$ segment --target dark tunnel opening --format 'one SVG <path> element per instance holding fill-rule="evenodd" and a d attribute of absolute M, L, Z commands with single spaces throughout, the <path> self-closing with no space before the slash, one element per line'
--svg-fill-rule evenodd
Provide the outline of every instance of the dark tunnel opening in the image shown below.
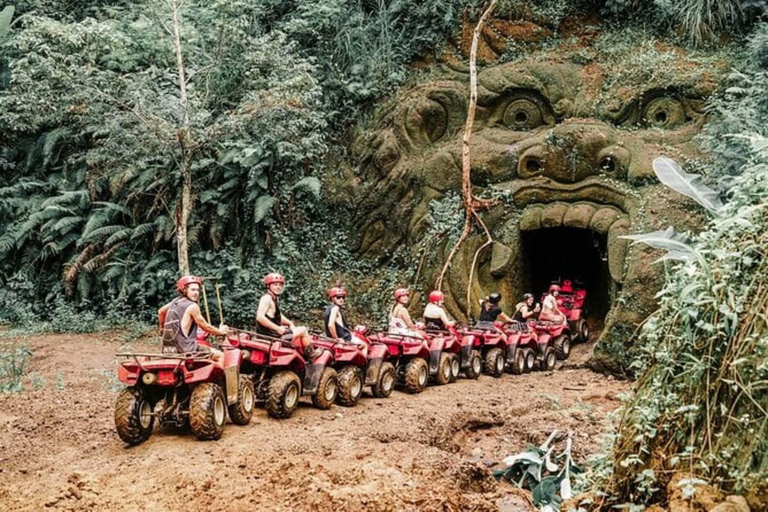
<path fill-rule="evenodd" d="M 610 276 L 607 256 L 606 237 L 591 230 L 567 227 L 556 227 L 522 232 L 522 252 L 525 269 L 523 281 L 527 291 L 534 293 L 537 303 L 553 282 L 560 282 L 565 279 L 571 279 L 575 285 L 583 286 L 587 291 L 586 307 L 589 317 L 603 319 L 611 307 L 611 298 L 614 292 L 614 283 Z"/>

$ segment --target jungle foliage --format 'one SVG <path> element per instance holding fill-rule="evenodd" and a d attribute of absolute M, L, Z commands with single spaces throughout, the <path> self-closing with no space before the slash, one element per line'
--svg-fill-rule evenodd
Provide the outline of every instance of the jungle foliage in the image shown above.
<path fill-rule="evenodd" d="M 683 474 L 683 495 L 691 496 L 701 484 L 711 483 L 728 492 L 743 493 L 753 500 L 765 495 L 768 473 L 768 260 L 768 131 L 764 121 L 768 115 L 768 67 L 763 57 L 768 49 L 767 24 L 762 24 L 752 34 L 744 56 L 748 66 L 730 76 L 731 86 L 708 107 L 718 120 L 709 125 L 702 144 L 714 158 L 707 167 L 711 176 L 724 185 L 725 206 L 716 211 L 707 229 L 694 237 L 690 248 L 695 257 L 668 269 L 666 284 L 660 295 L 660 309 L 644 324 L 637 342 L 641 352 L 633 367 L 639 377 L 635 394 L 626 402 L 615 444 L 598 482 L 601 492 L 607 492 L 610 503 L 650 504 L 665 500 L 668 482 L 674 473 Z"/>

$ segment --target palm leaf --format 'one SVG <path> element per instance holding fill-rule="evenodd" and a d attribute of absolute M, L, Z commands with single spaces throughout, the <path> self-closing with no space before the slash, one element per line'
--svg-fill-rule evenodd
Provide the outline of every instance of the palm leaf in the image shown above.
<path fill-rule="evenodd" d="M 10 31 L 10 26 L 11 22 L 14 12 L 14 6 L 6 6 L 0 13 L 0 44 L 6 38 Z"/>
<path fill-rule="evenodd" d="M 259 197 L 256 201 L 254 208 L 254 223 L 259 223 L 264 220 L 271 211 L 277 202 L 275 197 L 264 195 Z"/>
<path fill-rule="evenodd" d="M 302 179 L 295 183 L 292 188 L 295 190 L 303 190 L 310 193 L 318 200 L 320 199 L 321 186 L 321 182 L 318 178 L 313 176 L 309 176 Z"/>

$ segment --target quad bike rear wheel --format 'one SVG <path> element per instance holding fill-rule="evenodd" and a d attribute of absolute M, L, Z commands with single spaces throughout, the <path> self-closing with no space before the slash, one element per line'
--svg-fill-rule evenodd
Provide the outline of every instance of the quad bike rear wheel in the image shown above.
<path fill-rule="evenodd" d="M 554 348 L 550 347 L 547 347 L 544 352 L 542 356 L 541 360 L 539 364 L 539 369 L 542 371 L 550 371 L 554 370 L 557 359 L 557 354 Z"/>
<path fill-rule="evenodd" d="M 199 440 L 218 440 L 222 436 L 226 420 L 227 410 L 226 400 L 222 389 L 217 383 L 207 382 L 197 385 L 193 390 L 190 398 L 189 415 L 192 432 Z"/>
<path fill-rule="evenodd" d="M 473 380 L 478 378 L 482 372 L 483 364 L 481 353 L 477 350 L 473 350 L 470 355 L 470 359 L 469 364 L 465 372 L 466 377 Z"/>
<path fill-rule="evenodd" d="M 450 383 L 452 374 L 450 356 L 448 353 L 442 352 L 440 356 L 437 374 L 435 376 L 435 382 L 439 385 L 444 385 Z"/>
<path fill-rule="evenodd" d="M 301 397 L 301 383 L 298 375 L 291 371 L 282 371 L 277 373 L 269 380 L 265 403 L 265 407 L 269 415 L 275 418 L 281 419 L 290 417 L 298 406 L 300 395 Z"/>
<path fill-rule="evenodd" d="M 534 370 L 536 365 L 536 356 L 533 350 L 529 348 L 523 349 L 525 357 L 525 368 L 524 373 L 528 373 Z"/>
<path fill-rule="evenodd" d="M 527 353 L 525 349 L 519 349 L 515 351 L 515 355 L 513 363 L 511 366 L 511 372 L 515 375 L 520 375 L 526 372 L 526 357 Z"/>
<path fill-rule="evenodd" d="M 461 368 L 460 360 L 457 354 L 449 354 L 451 371 L 450 383 L 453 383 L 457 381 Z"/>
<path fill-rule="evenodd" d="M 339 388 L 338 373 L 332 368 L 326 367 L 321 375 L 316 395 L 312 395 L 312 402 L 318 409 L 325 410 L 330 409 L 335 401 L 338 394 Z"/>
<path fill-rule="evenodd" d="M 421 393 L 426 388 L 429 374 L 427 363 L 423 358 L 412 358 L 407 364 L 405 368 L 404 381 L 404 387 L 407 392 L 413 394 Z"/>
<path fill-rule="evenodd" d="M 558 360 L 564 360 L 568 358 L 570 353 L 571 345 L 571 337 L 567 334 L 562 334 L 553 340 L 553 346 Z"/>
<path fill-rule="evenodd" d="M 119 436 L 124 442 L 130 445 L 137 445 L 149 438 L 152 432 L 154 424 L 154 417 L 151 403 L 147 400 L 140 388 L 129 387 L 122 390 L 119 394 L 116 401 L 114 416 L 116 429 Z"/>
<path fill-rule="evenodd" d="M 255 394 L 253 382 L 250 378 L 244 375 L 240 375 L 238 386 L 238 398 L 237 402 L 228 406 L 229 417 L 234 424 L 239 425 L 247 425 L 250 421 L 253 415 L 255 400 Z"/>
<path fill-rule="evenodd" d="M 503 351 L 501 348 L 496 347 L 489 350 L 486 354 L 484 364 L 484 372 L 488 375 L 495 377 L 500 377 L 503 373 L 505 365 L 505 361 Z"/>
<path fill-rule="evenodd" d="M 363 388 L 363 377 L 361 372 L 357 367 L 349 365 L 341 369 L 338 373 L 338 395 L 336 400 L 339 405 L 350 407 L 356 406 L 362 394 Z"/>
<path fill-rule="evenodd" d="M 383 362 L 380 367 L 378 379 L 376 383 L 372 388 L 372 393 L 375 398 L 388 398 L 391 394 L 394 388 L 396 380 L 396 371 L 392 363 L 387 362 Z"/>

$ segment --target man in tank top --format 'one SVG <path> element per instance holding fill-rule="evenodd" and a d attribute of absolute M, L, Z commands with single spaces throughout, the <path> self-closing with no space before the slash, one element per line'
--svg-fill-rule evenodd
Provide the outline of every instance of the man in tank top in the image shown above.
<path fill-rule="evenodd" d="M 280 312 L 278 297 L 282 292 L 285 279 L 280 273 L 270 273 L 263 279 L 268 291 L 261 298 L 258 305 L 256 318 L 257 324 L 256 330 L 260 334 L 293 342 L 302 348 L 306 360 L 312 360 L 323 352 L 313 347 L 306 327 L 296 326 Z"/>
<path fill-rule="evenodd" d="M 176 353 L 211 352 L 217 357 L 221 355 L 220 351 L 199 345 L 197 341 L 197 331 L 198 327 L 212 335 L 225 336 L 229 333 L 229 328 L 223 324 L 216 328 L 205 320 L 197 302 L 199 298 L 202 281 L 198 277 L 190 275 L 178 279 L 177 286 L 178 297 L 158 310 L 158 314 L 163 333 L 163 352 Z"/>

